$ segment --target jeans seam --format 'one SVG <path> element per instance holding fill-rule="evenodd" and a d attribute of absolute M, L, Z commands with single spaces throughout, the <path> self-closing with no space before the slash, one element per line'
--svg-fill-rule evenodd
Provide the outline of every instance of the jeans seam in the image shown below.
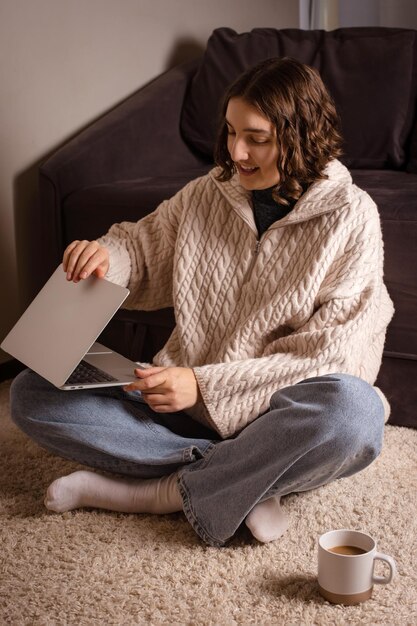
<path fill-rule="evenodd" d="M 186 473 L 191 472 L 197 469 L 201 469 L 206 467 L 211 463 L 212 459 L 215 455 L 213 454 L 217 447 L 215 442 L 210 443 L 205 452 L 205 456 L 198 462 L 186 467 L 180 469 L 178 473 L 178 484 L 181 495 L 183 499 L 183 509 L 185 516 L 196 533 L 205 543 L 214 547 L 223 547 L 226 542 L 215 538 L 208 532 L 199 519 L 192 504 L 190 493 L 184 481 Z"/>
<path fill-rule="evenodd" d="M 204 542 L 213 547 L 219 548 L 224 546 L 225 542 L 215 539 L 204 527 L 199 520 L 192 505 L 189 492 L 183 481 L 183 476 L 186 470 L 180 470 L 178 477 L 178 485 L 183 501 L 183 511 L 188 521 L 196 533 Z"/>

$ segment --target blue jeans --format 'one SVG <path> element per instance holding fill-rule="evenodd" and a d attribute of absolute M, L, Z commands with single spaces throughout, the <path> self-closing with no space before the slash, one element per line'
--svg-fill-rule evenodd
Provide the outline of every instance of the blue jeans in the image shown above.
<path fill-rule="evenodd" d="M 154 413 L 136 393 L 125 392 L 120 388 L 106 388 L 93 390 L 61 391 L 31 371 L 27 369 L 14 380 L 11 390 L 11 412 L 13 421 L 35 441 L 57 455 L 102 470 L 142 478 L 157 477 L 178 471 L 178 481 L 186 517 L 198 535 L 209 545 L 222 546 L 230 539 L 255 505 L 273 495 L 282 496 L 319 487 L 335 479 L 352 475 L 369 465 L 378 455 L 382 446 L 384 415 L 382 402 L 372 386 L 360 379 L 346 374 L 334 374 L 307 379 L 295 385 L 280 390 L 272 395 L 269 410 L 232 438 L 221 441 L 216 433 L 194 421 L 183 412 L 168 414 Z"/>

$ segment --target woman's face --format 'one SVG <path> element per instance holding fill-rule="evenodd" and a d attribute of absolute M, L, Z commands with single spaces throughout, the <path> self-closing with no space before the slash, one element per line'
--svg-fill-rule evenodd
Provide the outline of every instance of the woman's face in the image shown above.
<path fill-rule="evenodd" d="M 274 125 L 259 112 L 255 107 L 244 100 L 236 97 L 229 100 L 226 113 L 226 121 L 228 133 L 227 148 L 239 174 L 241 185 L 248 190 L 265 189 L 276 185 L 279 181 L 279 175 L 277 167 L 278 151 L 276 132 Z"/>

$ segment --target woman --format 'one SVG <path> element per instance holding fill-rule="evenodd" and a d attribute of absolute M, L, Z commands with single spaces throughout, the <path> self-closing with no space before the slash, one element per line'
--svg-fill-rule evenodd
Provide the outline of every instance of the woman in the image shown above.
<path fill-rule="evenodd" d="M 75 241 L 65 250 L 63 263 L 68 280 L 81 281 L 92 273 L 131 288 L 129 307 L 151 310 L 174 305 L 177 327 L 150 367 L 136 370 L 137 381 L 125 388 L 63 393 L 30 371 L 22 373 L 12 386 L 12 415 L 18 426 L 52 452 L 119 476 L 106 476 L 82 470 L 53 482 L 44 500 L 49 509 L 60 512 L 86 506 L 129 512 L 167 513 L 182 510 L 198 535 L 209 545 L 222 546 L 244 521 L 256 539 L 265 543 L 280 537 L 288 525 L 279 498 L 294 491 L 304 491 L 357 472 L 373 461 L 380 451 L 387 404 L 381 393 L 372 386 L 380 366 L 386 329 L 394 310 L 383 282 L 383 250 L 378 210 L 368 195 L 354 185 L 346 168 L 338 160 L 341 142 L 334 105 L 317 73 L 293 59 L 269 59 L 248 70 L 227 90 L 216 151 L 217 168 L 194 181 L 139 222 L 114 225 L 107 235 L 95 242 Z"/>

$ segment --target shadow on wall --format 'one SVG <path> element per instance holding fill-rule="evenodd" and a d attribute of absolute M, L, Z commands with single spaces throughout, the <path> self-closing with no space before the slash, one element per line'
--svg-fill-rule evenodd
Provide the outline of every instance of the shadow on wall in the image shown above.
<path fill-rule="evenodd" d="M 48 257 L 48 241 L 44 240 L 43 227 L 39 205 L 38 175 L 40 166 L 44 162 L 64 145 L 99 118 L 90 119 L 86 125 L 76 130 L 72 136 L 67 137 L 50 151 L 39 158 L 29 167 L 17 174 L 14 180 L 14 205 L 17 263 L 17 273 L 19 288 L 19 303 L 22 312 L 30 303 L 48 278 L 45 269 L 49 265 L 45 261 Z M 164 72 L 181 63 L 200 57 L 204 51 L 204 45 L 192 38 L 180 38 L 173 47 L 164 64 Z M 117 102 L 108 111 L 117 106 L 122 102 Z M 150 83 L 144 83 L 141 88 Z"/>
<path fill-rule="evenodd" d="M 45 282 L 47 278 L 44 268 L 44 261 L 48 244 L 44 239 L 39 207 L 38 178 L 39 167 L 55 150 L 55 149 L 34 162 L 31 166 L 16 175 L 13 185 L 17 269 L 17 277 L 19 288 L 19 306 L 21 313 L 28 306 Z"/>
<path fill-rule="evenodd" d="M 202 56 L 205 49 L 205 45 L 193 38 L 189 37 L 185 37 L 177 40 L 170 54 L 169 54 L 165 63 L 165 69 L 166 71 L 180 64 L 197 58 Z"/>

